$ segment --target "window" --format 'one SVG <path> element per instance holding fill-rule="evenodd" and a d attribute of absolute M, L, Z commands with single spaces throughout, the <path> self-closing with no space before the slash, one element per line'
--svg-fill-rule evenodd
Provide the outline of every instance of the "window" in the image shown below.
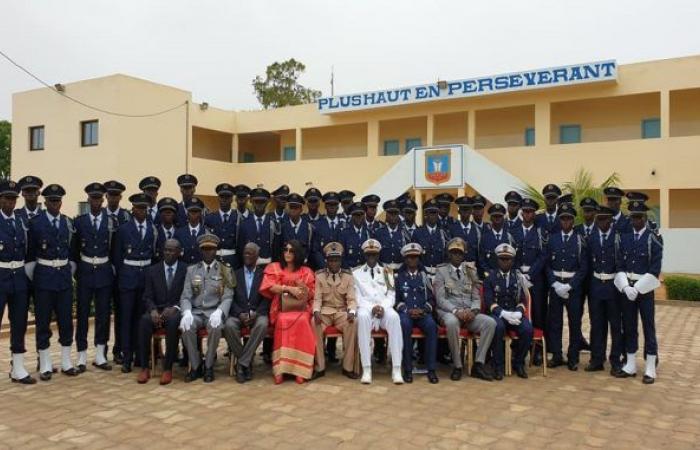
<path fill-rule="evenodd" d="M 407 138 L 405 142 L 405 153 L 407 153 L 411 150 L 416 147 L 420 147 L 421 145 L 421 139 L 419 138 Z"/>
<path fill-rule="evenodd" d="M 296 148 L 293 146 L 287 146 L 283 148 L 283 161 L 292 161 L 296 160 Z"/>
<path fill-rule="evenodd" d="M 254 154 L 249 152 L 244 152 L 243 155 L 243 163 L 250 163 L 254 162 Z"/>
<path fill-rule="evenodd" d="M 29 128 L 30 138 L 30 151 L 40 150 L 44 150 L 44 126 L 35 126 Z"/>
<path fill-rule="evenodd" d="M 386 156 L 399 155 L 399 141 L 397 140 L 386 140 L 388 141 L 384 141 L 384 155 Z"/>
<path fill-rule="evenodd" d="M 560 125 L 560 144 L 581 143 L 581 125 Z"/>
<path fill-rule="evenodd" d="M 531 127 L 525 129 L 524 139 L 525 141 L 525 146 L 534 146 L 535 144 L 535 129 Z"/>
<path fill-rule="evenodd" d="M 642 120 L 642 139 L 660 138 L 660 118 L 651 118 Z"/>
<path fill-rule="evenodd" d="M 78 213 L 79 215 L 86 214 L 89 212 L 89 203 L 85 201 L 82 201 L 78 202 Z"/>
<path fill-rule="evenodd" d="M 98 120 L 93 120 L 91 121 L 87 121 L 81 122 L 81 144 L 83 147 L 90 146 L 94 146 L 98 145 Z"/>

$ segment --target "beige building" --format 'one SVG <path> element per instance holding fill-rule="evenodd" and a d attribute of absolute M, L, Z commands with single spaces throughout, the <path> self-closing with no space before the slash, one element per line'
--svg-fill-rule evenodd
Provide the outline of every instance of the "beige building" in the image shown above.
<path fill-rule="evenodd" d="M 285 182 L 295 191 L 303 192 L 309 182 L 323 191 L 350 188 L 359 194 L 374 191 L 386 199 L 414 187 L 410 148 L 463 143 L 466 153 L 463 184 L 450 190 L 455 194 L 478 191 L 494 202 L 502 200 L 502 192 L 524 182 L 539 187 L 549 182 L 562 183 L 571 179 L 579 168 L 588 169 L 597 183 L 616 171 L 624 189 L 642 190 L 650 196 L 667 240 L 667 270 L 700 273 L 697 254 L 700 222 L 700 56 L 614 66 L 615 76 L 584 80 L 558 69 L 492 78 L 491 92 L 481 81 L 431 83 L 425 88 L 435 96 L 401 102 L 401 88 L 395 91 L 399 101 L 328 110 L 328 105 L 369 95 L 341 96 L 314 104 L 261 111 L 230 111 L 192 102 L 190 92 L 120 74 L 65 84 L 65 95 L 117 115 L 91 109 L 44 88 L 13 95 L 12 177 L 35 174 L 47 182 L 59 182 L 69 191 L 64 203 L 67 214 L 78 212 L 86 183 L 114 178 L 126 183 L 130 194 L 144 175 L 156 175 L 165 182 L 161 195 L 179 196 L 175 180 L 180 173 L 193 173 L 201 180 L 197 192 L 211 203 L 215 185 L 223 181 L 274 188 Z M 449 188 L 416 191 L 418 202 Z M 523 80 L 530 80 L 537 74 L 542 84 L 517 86 Z M 499 80 L 510 79 L 509 89 L 496 90 Z M 146 117 L 131 117 L 158 112 L 163 113 Z M 559 74 L 568 81 L 556 84 Z M 404 90 L 418 93 L 422 86 Z"/>

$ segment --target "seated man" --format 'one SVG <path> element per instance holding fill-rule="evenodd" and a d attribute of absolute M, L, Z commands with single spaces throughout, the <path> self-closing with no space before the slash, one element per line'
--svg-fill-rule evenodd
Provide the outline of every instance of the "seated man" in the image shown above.
<path fill-rule="evenodd" d="M 366 262 L 353 271 L 356 297 L 358 304 L 358 342 L 363 373 L 360 381 L 364 384 L 370 384 L 372 380 L 371 369 L 371 361 L 372 353 L 370 348 L 372 331 L 381 328 L 386 330 L 389 338 L 389 349 L 392 361 L 392 379 L 395 384 L 403 384 L 404 381 L 401 374 L 401 357 L 403 346 L 400 321 L 398 314 L 393 308 L 395 301 L 394 278 L 391 270 L 378 264 L 381 245 L 376 239 L 367 239 L 361 246 Z"/>
<path fill-rule="evenodd" d="M 448 241 L 448 254 L 449 262 L 439 265 L 433 283 L 433 287 L 437 302 L 439 320 L 446 327 L 448 343 L 452 357 L 453 365 L 451 379 L 456 381 L 462 378 L 463 369 L 460 348 L 459 333 L 461 328 L 465 328 L 473 333 L 479 333 L 480 339 L 476 354 L 475 363 L 471 370 L 471 376 L 492 382 L 493 377 L 485 368 L 485 359 L 491 346 L 496 327 L 496 323 L 493 318 L 480 312 L 481 304 L 480 282 L 476 268 L 467 264 L 464 260 L 468 244 L 462 239 L 458 237 Z"/>
<path fill-rule="evenodd" d="M 269 300 L 259 294 L 259 290 L 263 276 L 263 267 L 258 264 L 259 252 L 260 248 L 255 242 L 250 242 L 245 245 L 243 252 L 243 266 L 235 271 L 236 283 L 236 289 L 230 312 L 230 317 L 226 320 L 223 332 L 229 347 L 237 359 L 236 376 L 237 382 L 242 383 L 252 380 L 252 363 L 256 350 L 268 332 L 268 318 L 270 306 Z M 250 333 L 247 341 L 244 346 L 241 341 L 241 330 L 244 326 L 250 329 Z"/>
<path fill-rule="evenodd" d="M 327 326 L 335 326 L 343 335 L 343 346 L 344 352 L 342 373 L 349 378 L 357 380 L 358 376 L 355 372 L 354 366 L 357 344 L 357 323 L 355 319 L 357 307 L 355 296 L 354 280 L 351 271 L 347 269 L 341 270 L 343 247 L 339 242 L 329 242 L 323 249 L 325 257 L 325 268 L 316 272 L 315 289 L 313 308 L 313 313 L 316 337 L 315 378 L 325 375 L 324 336 L 324 331 Z"/>
<path fill-rule="evenodd" d="M 413 342 L 411 338 L 413 326 L 420 328 L 425 336 L 423 340 L 425 361 L 427 370 L 427 377 L 430 383 L 434 384 L 440 382 L 436 373 L 437 333 L 437 326 L 432 316 L 434 299 L 432 287 L 427 273 L 419 264 L 419 258 L 423 251 L 419 243 L 408 243 L 401 249 L 401 253 L 404 258 L 404 263 L 397 273 L 396 280 L 396 309 L 399 315 L 403 336 L 403 380 L 410 384 L 413 380 L 412 374 L 413 366 Z"/>
<path fill-rule="evenodd" d="M 516 251 L 510 244 L 502 243 L 495 248 L 498 269 L 490 271 L 484 282 L 484 298 L 486 307 L 496 321 L 497 325 L 494 340 L 494 349 L 493 356 L 495 368 L 494 378 L 500 381 L 503 377 L 505 361 L 504 356 L 503 336 L 507 330 L 514 330 L 517 334 L 516 349 L 512 359 L 514 368 L 518 376 L 522 378 L 527 378 L 524 361 L 533 337 L 533 328 L 529 320 L 525 315 L 526 311 L 527 297 L 526 288 L 523 281 L 524 277 L 516 270 L 511 270 Z"/>
<path fill-rule="evenodd" d="M 207 383 L 214 380 L 213 366 L 215 361 L 219 341 L 221 337 L 224 322 L 232 303 L 236 282 L 230 267 L 216 260 L 216 252 L 220 241 L 218 237 L 212 234 L 206 233 L 197 238 L 202 260 L 188 267 L 182 296 L 180 302 L 182 313 L 180 327 L 183 331 L 182 338 L 190 359 L 190 369 L 185 378 L 185 382 L 191 382 L 202 376 Z M 208 335 L 204 371 L 201 366 L 200 352 L 198 346 L 198 330 L 206 327 Z"/>
<path fill-rule="evenodd" d="M 145 287 L 143 299 L 145 304 L 145 312 L 140 319 L 139 330 L 139 339 L 141 362 L 141 371 L 137 378 L 138 384 L 145 384 L 150 378 L 150 372 L 149 368 L 152 337 L 154 331 L 165 328 L 166 336 L 166 350 L 160 384 L 166 385 L 172 382 L 172 366 L 177 353 L 178 339 L 178 327 L 180 320 L 179 304 L 183 289 L 187 270 L 185 264 L 178 262 L 182 251 L 180 243 L 175 239 L 167 239 L 163 247 L 163 261 L 153 265 L 148 268 L 145 275 Z"/>

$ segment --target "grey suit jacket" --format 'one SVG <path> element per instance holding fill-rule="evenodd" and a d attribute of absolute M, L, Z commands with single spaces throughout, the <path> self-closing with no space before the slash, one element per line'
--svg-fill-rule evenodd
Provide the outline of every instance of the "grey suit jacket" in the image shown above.
<path fill-rule="evenodd" d="M 232 301 L 236 284 L 236 280 L 230 267 L 218 261 L 214 261 L 208 273 L 204 262 L 199 262 L 188 267 L 184 287 L 180 301 L 182 311 L 191 310 L 193 315 L 202 315 L 207 318 L 218 308 L 222 310 L 224 317 L 228 316 Z"/>
<path fill-rule="evenodd" d="M 468 266 L 463 262 L 460 267 L 462 272 L 461 279 L 457 277 L 454 267 L 449 263 L 438 265 L 433 282 L 433 287 L 437 302 L 438 311 L 444 313 L 451 312 L 456 309 L 469 309 L 478 312 L 481 308 L 481 301 L 480 282 L 476 270 Z"/>

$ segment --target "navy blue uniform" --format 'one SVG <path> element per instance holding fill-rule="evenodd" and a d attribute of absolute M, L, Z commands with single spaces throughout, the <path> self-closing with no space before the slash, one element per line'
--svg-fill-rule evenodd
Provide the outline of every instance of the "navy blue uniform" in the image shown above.
<path fill-rule="evenodd" d="M 283 220 L 281 226 L 281 241 L 283 245 L 290 240 L 297 240 L 301 243 L 305 250 L 307 259 L 307 263 L 314 271 L 318 266 L 323 264 L 321 261 L 323 257 L 320 251 L 319 246 L 318 237 L 314 227 L 309 221 L 300 217 L 296 225 L 292 224 L 291 219 Z"/>
<path fill-rule="evenodd" d="M 382 228 L 386 226 L 386 224 L 376 219 L 371 222 L 367 221 L 365 223 L 366 228 L 369 230 L 370 234 L 371 237 L 374 238 L 377 231 Z"/>
<path fill-rule="evenodd" d="M 544 274 L 544 269 L 546 261 L 546 240 L 541 230 L 532 225 L 527 231 L 521 226 L 511 229 L 511 235 L 513 239 L 516 250 L 515 267 L 519 269 L 523 275 L 526 275 L 532 285 L 529 289 L 531 296 L 530 314 L 533 326 L 539 329 L 544 330 L 546 326 L 546 312 L 547 308 L 546 295 L 547 292 Z"/>
<path fill-rule="evenodd" d="M 565 242 L 562 232 L 555 232 L 548 237 L 546 274 L 549 287 L 549 309 L 548 313 L 549 343 L 548 347 L 556 358 L 562 354 L 563 309 L 566 305 L 569 329 L 569 335 L 568 360 L 570 364 L 578 364 L 580 348 L 583 285 L 588 273 L 588 260 L 584 238 L 572 231 Z M 560 297 L 551 286 L 555 281 L 572 286 L 567 299 Z"/>
<path fill-rule="evenodd" d="M 11 336 L 11 353 L 25 353 L 25 337 L 27 325 L 29 294 L 29 281 L 26 275 L 24 265 L 27 255 L 27 232 L 26 223 L 15 213 L 13 217 L 7 218 L 0 212 L 0 264 L 4 267 L 0 267 L 0 325 L 2 321 L 2 316 L 7 303 L 11 328 L 10 332 Z"/>
<path fill-rule="evenodd" d="M 448 230 L 448 235 L 452 238 L 458 237 L 464 240 L 467 244 L 465 256 L 465 261 L 470 264 L 478 270 L 479 262 L 478 256 L 481 237 L 481 229 L 479 228 L 471 222 L 465 224 L 460 221 L 456 221 L 451 224 Z"/>
<path fill-rule="evenodd" d="M 437 326 L 432 316 L 435 303 L 435 299 L 433 295 L 432 286 L 426 273 L 420 270 L 412 275 L 405 266 L 398 271 L 395 282 L 396 296 L 396 309 L 399 315 L 403 336 L 403 348 L 402 365 L 405 372 L 411 372 L 413 365 L 413 342 L 411 338 L 413 327 L 417 327 L 421 329 L 424 335 L 424 357 L 427 370 L 431 371 L 436 369 L 437 335 Z M 423 315 L 418 318 L 411 318 L 409 313 L 410 309 L 419 309 L 423 311 Z"/>
<path fill-rule="evenodd" d="M 164 249 L 165 241 L 175 237 L 176 226 L 172 226 L 170 229 L 166 229 L 162 224 L 155 226 L 158 231 L 155 253 L 153 259 L 153 263 L 162 261 L 164 256 Z"/>
<path fill-rule="evenodd" d="M 238 239 L 240 224 L 244 219 L 237 211 L 233 210 L 223 213 L 219 210 L 206 215 L 204 221 L 204 225 L 209 232 L 216 235 L 220 240 L 219 248 L 217 251 L 220 260 L 226 263 L 235 269 L 239 268 L 241 264 L 238 252 Z"/>
<path fill-rule="evenodd" d="M 321 219 L 317 220 L 314 224 L 318 240 L 319 248 L 321 252 L 326 245 L 331 242 L 339 242 L 341 230 L 345 227 L 345 220 L 337 216 L 334 220 L 324 215 Z M 325 258 L 322 258 L 322 261 L 319 261 L 319 268 L 325 268 Z"/>
<path fill-rule="evenodd" d="M 14 214 L 22 220 L 24 224 L 28 224 L 29 220 L 30 220 L 44 211 L 43 209 L 37 206 L 36 210 L 28 211 L 26 207 L 20 208 L 14 210 Z"/>
<path fill-rule="evenodd" d="M 158 225 L 161 223 L 160 218 L 160 213 L 156 205 L 152 206 L 149 206 L 147 210 L 147 220 L 151 221 L 153 224 Z"/>
<path fill-rule="evenodd" d="M 364 225 L 358 230 L 352 223 L 348 223 L 346 227 L 340 232 L 339 241 L 343 246 L 344 250 L 342 261 L 342 267 L 345 268 L 352 269 L 365 263 L 365 257 L 363 252 L 361 246 L 366 240 L 370 238 L 369 232 Z"/>
<path fill-rule="evenodd" d="M 424 225 L 417 228 L 412 237 L 412 241 L 421 245 L 424 252 L 421 257 L 421 261 L 431 275 L 433 274 L 437 266 L 445 262 L 447 254 L 446 247 L 448 240 L 447 233 L 436 225 L 432 230 L 428 225 Z"/>
<path fill-rule="evenodd" d="M 546 211 L 536 214 L 534 224 L 540 229 L 548 235 L 561 231 L 560 225 L 555 211 L 551 216 Z"/>
<path fill-rule="evenodd" d="M 113 353 L 116 357 L 121 355 L 121 334 L 119 326 L 120 320 L 120 313 L 119 290 L 116 277 L 115 278 L 112 287 L 112 306 L 114 313 L 114 338 Z M 131 214 L 125 209 L 120 207 L 117 211 L 111 211 L 107 208 L 103 208 L 111 218 L 117 221 L 119 227 L 131 220 Z M 155 218 L 159 220 L 157 213 Z"/>
<path fill-rule="evenodd" d="M 77 322 L 75 338 L 78 352 L 87 350 L 87 340 L 90 306 L 93 299 L 95 307 L 95 326 L 94 345 L 106 345 L 109 338 L 109 327 L 111 307 L 111 297 L 114 278 L 113 266 L 110 259 L 113 237 L 117 230 L 118 225 L 104 210 L 99 213 L 99 228 L 95 228 L 94 217 L 89 213 L 78 216 L 74 221 L 76 234 L 73 240 L 73 259 L 77 265 L 76 275 L 77 285 Z"/>
<path fill-rule="evenodd" d="M 620 212 L 618 216 L 613 216 L 612 221 L 612 227 L 615 232 L 619 234 L 624 234 L 632 232 L 632 228 L 630 218 L 626 215 Z"/>
<path fill-rule="evenodd" d="M 123 224 L 128 222 L 131 218 L 131 214 L 126 210 L 120 207 L 118 210 L 114 211 L 109 210 L 109 208 L 102 208 L 112 220 L 119 226 L 123 225 Z"/>
<path fill-rule="evenodd" d="M 495 250 L 497 246 L 503 243 L 507 243 L 514 246 L 513 238 L 504 227 L 500 232 L 496 232 L 493 228 L 490 228 L 482 234 L 480 243 L 479 254 L 479 267 L 481 270 L 480 275 L 483 279 L 489 271 L 498 269 L 498 265 Z"/>
<path fill-rule="evenodd" d="M 456 223 L 458 221 L 453 217 L 448 215 L 444 216 L 444 217 L 439 214 L 438 215 L 438 222 L 437 222 L 439 227 L 448 232 L 452 225 Z"/>
<path fill-rule="evenodd" d="M 401 249 L 405 244 L 410 242 L 410 237 L 404 228 L 399 225 L 393 231 L 388 225 L 377 230 L 374 237 L 381 243 L 381 249 L 379 259 L 381 263 L 395 270 L 402 264 L 403 260 L 401 253 Z"/>
<path fill-rule="evenodd" d="M 513 219 L 506 215 L 505 218 L 504 223 L 504 227 L 509 231 L 519 228 L 522 226 L 522 219 L 518 216 L 517 216 Z"/>
<path fill-rule="evenodd" d="M 278 222 L 274 218 L 274 213 L 268 213 L 259 217 L 254 214 L 249 215 L 248 219 L 242 220 L 239 230 L 240 233 L 238 253 L 241 254 L 246 243 L 253 242 L 260 247 L 258 265 L 264 265 L 276 259 L 279 253 L 280 243 L 280 230 Z"/>
<path fill-rule="evenodd" d="M 191 228 L 189 224 L 186 224 L 177 228 L 175 232 L 174 238 L 178 240 L 182 247 L 182 254 L 179 260 L 187 266 L 200 262 L 202 258 L 197 241 L 198 237 L 206 233 L 206 229 L 201 223 L 197 229 Z"/>
<path fill-rule="evenodd" d="M 518 367 L 523 367 L 525 357 L 531 344 L 533 335 L 533 328 L 526 314 L 527 295 L 521 277 L 515 269 L 505 273 L 500 270 L 491 270 L 484 282 L 484 302 L 487 309 L 496 321 L 497 326 L 493 341 L 493 355 L 495 366 L 499 371 L 503 372 L 505 364 L 503 338 L 506 331 L 514 331 L 517 335 L 516 347 L 513 357 L 513 366 Z M 519 325 L 513 325 L 500 317 L 503 311 L 522 313 Z"/>

